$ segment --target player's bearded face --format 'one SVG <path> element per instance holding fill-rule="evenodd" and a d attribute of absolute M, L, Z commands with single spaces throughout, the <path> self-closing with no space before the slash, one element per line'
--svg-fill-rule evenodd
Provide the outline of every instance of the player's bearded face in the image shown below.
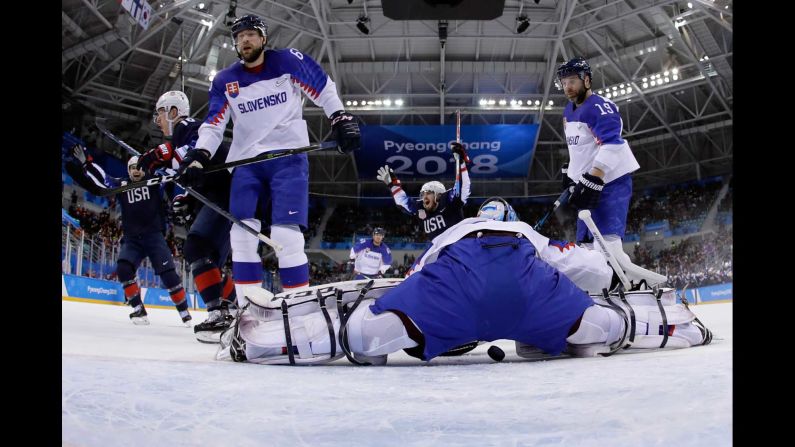
<path fill-rule="evenodd" d="M 576 75 L 572 75 L 560 79 L 559 81 L 562 86 L 564 93 L 569 100 L 580 102 L 584 99 L 586 92 L 586 86 L 585 81 L 581 79 Z"/>
<path fill-rule="evenodd" d="M 244 30 L 239 33 L 237 37 L 237 48 L 242 57 L 245 62 L 255 62 L 264 49 L 265 39 L 255 30 Z"/>

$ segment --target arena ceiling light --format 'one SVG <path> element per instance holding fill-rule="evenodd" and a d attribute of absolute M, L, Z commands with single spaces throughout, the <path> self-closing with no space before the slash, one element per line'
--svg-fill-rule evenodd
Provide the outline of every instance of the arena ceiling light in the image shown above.
<path fill-rule="evenodd" d="M 490 109 L 519 110 L 539 110 L 541 106 L 541 101 L 537 99 L 535 100 L 529 99 L 525 100 L 513 98 L 508 99 L 504 98 L 497 99 L 493 98 L 482 98 L 478 100 L 478 105 L 481 107 Z M 544 109 L 547 110 L 551 110 L 554 105 L 554 101 L 550 99 Z"/>
<path fill-rule="evenodd" d="M 386 98 L 375 98 L 371 99 L 346 100 L 345 105 L 349 107 L 353 107 L 373 109 L 382 109 L 399 107 L 403 105 L 403 100 L 399 98 L 398 99 Z"/>
<path fill-rule="evenodd" d="M 516 17 L 517 26 L 516 31 L 517 34 L 521 34 L 525 32 L 528 28 L 530 24 L 529 18 L 526 14 L 522 14 Z"/>
<path fill-rule="evenodd" d="M 370 21 L 369 17 L 368 17 L 364 15 L 360 15 L 356 22 L 356 26 L 359 30 L 361 32 L 366 35 L 370 34 L 370 30 L 367 25 Z"/>

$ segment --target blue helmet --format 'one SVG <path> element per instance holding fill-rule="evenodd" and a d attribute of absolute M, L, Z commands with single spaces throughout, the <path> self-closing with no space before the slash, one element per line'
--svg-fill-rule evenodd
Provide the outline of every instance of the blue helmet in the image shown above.
<path fill-rule="evenodd" d="M 581 79 L 584 81 L 585 75 L 588 75 L 593 83 L 592 70 L 588 63 L 582 57 L 576 57 L 557 67 L 557 77 L 558 79 L 576 74 Z"/>
<path fill-rule="evenodd" d="M 237 34 L 244 30 L 254 29 L 258 30 L 263 37 L 267 37 L 267 25 L 261 17 L 252 14 L 248 14 L 236 19 L 231 27 L 231 32 L 233 43 L 236 39 Z"/>
<path fill-rule="evenodd" d="M 486 199 L 478 210 L 478 217 L 482 217 L 493 220 L 507 222 L 519 221 L 520 220 L 518 215 L 512 207 L 503 199 L 499 197 L 491 197 L 493 198 Z"/>

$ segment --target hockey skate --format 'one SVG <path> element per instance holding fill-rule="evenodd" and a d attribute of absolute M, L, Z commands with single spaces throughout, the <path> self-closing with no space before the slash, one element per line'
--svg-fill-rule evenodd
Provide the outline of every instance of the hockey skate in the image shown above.
<path fill-rule="evenodd" d="M 183 323 L 187 327 L 191 327 L 192 325 L 192 317 L 187 309 L 183 311 L 179 311 L 179 314 Z"/>
<path fill-rule="evenodd" d="M 210 311 L 207 319 L 203 322 L 194 326 L 194 332 L 198 341 L 206 343 L 220 343 L 220 337 L 221 333 L 230 327 L 233 320 L 233 317 L 225 306 L 217 309 Z"/>
<path fill-rule="evenodd" d="M 138 308 L 137 306 L 134 310 L 129 316 L 133 324 L 138 325 L 149 325 L 149 321 L 147 315 L 147 313 L 142 303 Z"/>

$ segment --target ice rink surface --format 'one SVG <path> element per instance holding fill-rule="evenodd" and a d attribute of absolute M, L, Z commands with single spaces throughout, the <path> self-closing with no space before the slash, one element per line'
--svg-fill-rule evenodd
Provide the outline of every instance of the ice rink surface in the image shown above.
<path fill-rule="evenodd" d="M 529 362 L 516 357 L 513 341 L 486 343 L 461 358 L 439 358 L 425 364 L 402 353 L 390 354 L 388 367 L 356 367 L 343 358 L 328 366 L 297 367 L 244 364 L 213 361 L 217 346 L 196 342 L 192 329 L 182 326 L 175 310 L 148 309 L 151 326 L 134 326 L 128 321 L 129 307 L 62 301 L 62 443 L 69 446 L 326 446 L 336 445 L 403 446 L 726 446 L 732 445 L 732 304 L 710 304 L 691 307 L 717 338 L 710 346 L 635 354 L 618 354 L 608 358 L 563 359 Z M 506 351 L 506 360 L 496 364 L 485 352 L 492 343 Z M 205 320 L 206 312 L 194 311 L 194 324 Z"/>

